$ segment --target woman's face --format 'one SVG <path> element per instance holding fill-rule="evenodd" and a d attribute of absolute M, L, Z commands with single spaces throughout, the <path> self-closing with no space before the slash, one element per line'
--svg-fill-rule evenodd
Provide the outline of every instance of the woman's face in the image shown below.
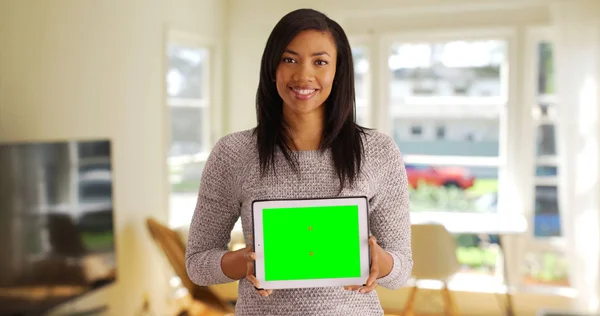
<path fill-rule="evenodd" d="M 330 95 L 336 71 L 337 52 L 331 35 L 327 32 L 310 30 L 299 33 L 289 44 L 281 57 L 276 73 L 276 84 L 278 92 L 283 101 L 284 110 L 291 111 L 296 114 L 307 114 L 319 110 L 323 110 L 322 106 Z"/>

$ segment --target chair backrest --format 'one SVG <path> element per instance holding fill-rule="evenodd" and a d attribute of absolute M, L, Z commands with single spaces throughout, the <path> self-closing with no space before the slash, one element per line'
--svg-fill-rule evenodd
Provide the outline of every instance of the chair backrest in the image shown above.
<path fill-rule="evenodd" d="M 231 311 L 231 306 L 220 299 L 207 287 L 199 286 L 189 279 L 187 272 L 185 260 L 186 247 L 179 234 L 166 226 L 149 217 L 146 222 L 149 231 L 153 239 L 166 257 L 177 275 L 180 278 L 183 285 L 188 291 L 191 297 L 196 300 L 219 310 L 227 311 Z"/>
<path fill-rule="evenodd" d="M 437 224 L 416 224 L 411 226 L 411 233 L 412 255 L 414 263 L 413 267 L 412 274 L 416 279 L 446 280 L 459 270 L 460 267 L 456 255 L 456 242 L 453 236 L 448 232 L 444 226 Z"/>

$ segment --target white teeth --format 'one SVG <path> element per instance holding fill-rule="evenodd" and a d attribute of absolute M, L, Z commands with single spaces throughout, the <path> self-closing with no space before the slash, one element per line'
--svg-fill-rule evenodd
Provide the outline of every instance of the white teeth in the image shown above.
<path fill-rule="evenodd" d="M 295 92 L 301 95 L 308 95 L 314 92 L 316 90 L 314 89 L 293 89 Z"/>

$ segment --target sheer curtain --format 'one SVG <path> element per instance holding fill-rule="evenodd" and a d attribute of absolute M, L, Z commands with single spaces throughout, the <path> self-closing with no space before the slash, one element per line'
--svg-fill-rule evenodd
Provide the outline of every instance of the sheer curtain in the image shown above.
<path fill-rule="evenodd" d="M 571 284 L 578 292 L 578 296 L 574 304 L 574 308 L 583 312 L 600 312 L 600 306 L 600 132 L 600 1 L 594 0 L 555 1 L 552 5 L 552 17 L 555 30 L 557 89 L 559 100 L 558 145 L 561 153 L 559 162 L 560 204 L 563 231 L 567 242 Z"/>

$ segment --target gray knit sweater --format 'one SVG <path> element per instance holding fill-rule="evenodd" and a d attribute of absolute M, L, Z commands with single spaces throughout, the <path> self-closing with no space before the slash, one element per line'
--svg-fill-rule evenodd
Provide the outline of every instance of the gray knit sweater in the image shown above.
<path fill-rule="evenodd" d="M 248 130 L 231 134 L 220 139 L 213 149 L 206 163 L 200 185 L 197 205 L 190 226 L 186 258 L 187 269 L 190 279 L 197 284 L 205 286 L 235 281 L 225 276 L 221 268 L 221 258 L 226 253 L 231 231 L 237 220 L 241 217 L 244 235 L 247 242 L 252 231 L 251 202 L 257 199 L 327 197 L 338 195 L 339 181 L 335 172 L 329 152 L 298 151 L 300 175 L 294 173 L 281 153 L 277 152 L 275 164 L 276 173 L 261 177 L 255 136 Z M 377 280 L 378 285 L 390 289 L 398 289 L 408 280 L 412 267 L 408 187 L 406 174 L 400 151 L 391 138 L 377 131 L 368 131 L 365 140 L 365 160 L 360 174 L 355 185 L 342 191 L 341 196 L 367 195 L 370 205 L 370 229 L 381 247 L 392 255 L 394 263 L 391 273 Z M 366 294 L 345 290 L 341 287 L 275 290 L 269 297 L 261 297 L 248 280 L 242 279 L 239 283 L 236 315 L 304 315 L 349 315 L 366 316 L 383 314 L 376 291 Z"/>

